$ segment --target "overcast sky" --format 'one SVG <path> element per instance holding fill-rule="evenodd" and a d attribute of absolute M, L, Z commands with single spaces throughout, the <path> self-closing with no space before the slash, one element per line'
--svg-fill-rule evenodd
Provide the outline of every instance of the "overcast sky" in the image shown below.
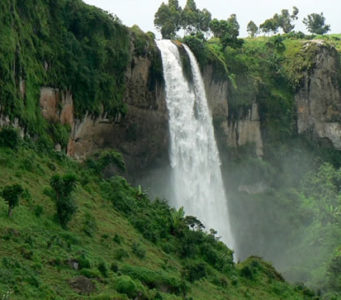
<path fill-rule="evenodd" d="M 331 25 L 331 33 L 341 33 L 341 0 L 196 0 L 197 7 L 201 9 L 205 8 L 209 10 L 214 18 L 223 19 L 227 19 L 231 14 L 235 13 L 240 26 L 240 37 L 247 36 L 246 27 L 248 22 L 252 20 L 258 25 L 266 19 L 271 18 L 275 13 L 279 13 L 283 9 L 289 9 L 291 13 L 293 5 L 299 9 L 299 19 L 296 23 L 295 30 L 306 32 L 305 27 L 302 23 L 302 19 L 311 13 L 318 13 L 323 12 L 326 19 L 326 23 Z M 152 31 L 156 33 L 153 23 L 155 13 L 162 2 L 169 2 L 160 0 L 82 0 L 86 3 L 97 6 L 118 16 L 125 25 L 130 26 L 137 24 L 143 31 Z M 179 0 L 180 5 L 184 7 L 186 0 Z"/>

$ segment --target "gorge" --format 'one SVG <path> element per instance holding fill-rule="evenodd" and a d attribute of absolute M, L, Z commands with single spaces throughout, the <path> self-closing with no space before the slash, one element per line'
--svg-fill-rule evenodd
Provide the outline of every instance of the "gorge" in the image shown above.
<path fill-rule="evenodd" d="M 341 292 L 340 215 L 341 141 L 341 100 L 340 35 L 307 35 L 296 33 L 238 39 L 236 44 L 225 45 L 219 37 L 207 39 L 196 35 L 188 35 L 178 40 L 156 42 L 153 33 L 144 33 L 136 26 L 128 28 L 116 17 L 80 1 L 2 0 L 0 8 L 0 197 L 7 186 L 21 185 L 23 190 L 18 206 L 13 209 L 12 217 L 7 216 L 8 202 L 0 200 L 0 298 L 29 299 L 314 299 L 337 299 Z M 71 197 L 77 207 L 66 229 L 58 222 L 53 178 L 76 179 L 77 183 Z"/>

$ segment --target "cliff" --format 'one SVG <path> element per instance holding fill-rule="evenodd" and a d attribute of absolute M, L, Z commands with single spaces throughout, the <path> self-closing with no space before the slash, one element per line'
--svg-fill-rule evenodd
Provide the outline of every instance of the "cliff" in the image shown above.
<path fill-rule="evenodd" d="M 313 40 L 304 45 L 304 49 L 315 48 L 315 55 L 312 62 L 314 67 L 308 72 L 304 73 L 302 84 L 295 97 L 297 108 L 297 129 L 299 134 L 308 134 L 313 137 L 319 139 L 323 139 L 330 143 L 336 149 L 341 150 L 341 89 L 340 80 L 341 76 L 340 55 L 336 50 L 328 45 L 322 40 Z"/>

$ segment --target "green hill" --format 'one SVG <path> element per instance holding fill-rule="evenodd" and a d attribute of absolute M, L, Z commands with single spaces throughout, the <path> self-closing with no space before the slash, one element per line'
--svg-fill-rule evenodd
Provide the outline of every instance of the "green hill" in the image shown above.
<path fill-rule="evenodd" d="M 184 214 L 182 210 L 176 211 L 160 200 L 150 201 L 140 187 L 132 187 L 123 177 L 115 176 L 105 179 L 98 172 L 102 160 L 92 160 L 82 164 L 76 162 L 57 152 L 40 151 L 31 141 L 21 141 L 17 151 L 6 147 L 0 147 L 0 183 L 2 187 L 17 183 L 21 184 L 24 189 L 19 206 L 14 209 L 11 217 L 7 217 L 7 206 L 4 200 L 0 201 L 0 255 L 1 259 L 0 278 L 0 288 L 2 299 L 129 299 L 221 299 L 307 299 L 313 294 L 308 290 L 299 286 L 289 286 L 272 266 L 255 257 L 251 258 L 240 264 L 234 264 L 232 260 L 232 252 L 214 236 L 214 232 L 205 233 L 199 221 Z M 49 179 L 54 175 L 74 173 L 77 178 L 77 187 L 72 196 L 78 208 L 66 230 L 62 228 L 55 217 L 56 211 Z"/>

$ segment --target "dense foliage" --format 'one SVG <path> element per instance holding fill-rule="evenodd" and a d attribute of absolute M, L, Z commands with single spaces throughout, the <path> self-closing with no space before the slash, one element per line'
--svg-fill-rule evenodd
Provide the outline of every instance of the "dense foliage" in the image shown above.
<path fill-rule="evenodd" d="M 118 19 L 94 7 L 87 6 L 79 0 L 73 1 L 66 0 L 52 1 L 6 1 L 1 1 L 0 8 L 1 29 L 0 34 L 0 98 L 1 112 L 11 118 L 18 117 L 21 123 L 29 132 L 43 135 L 46 131 L 48 125 L 42 119 L 39 106 L 39 95 L 41 86 L 48 86 L 71 91 L 74 101 L 76 115 L 81 116 L 87 112 L 97 116 L 105 111 L 112 119 L 118 114 L 125 114 L 125 108 L 122 101 L 124 89 L 124 74 L 130 59 L 130 46 L 128 30 L 121 24 Z"/>
<path fill-rule="evenodd" d="M 194 217 L 185 215 L 183 209 L 175 210 L 160 200 L 151 201 L 140 187 L 133 187 L 124 178 L 117 176 L 104 179 L 92 165 L 76 163 L 59 153 L 52 151 L 41 152 L 34 143 L 27 140 L 22 142 L 16 151 L 0 146 L 0 186 L 11 186 L 16 182 L 21 182 L 24 191 L 21 203 L 11 218 L 7 218 L 7 205 L 0 201 L 0 296 L 5 299 L 86 299 L 193 299 L 264 299 L 276 299 L 280 296 L 286 299 L 309 299 L 313 296 L 306 297 L 303 288 L 288 285 L 270 264 L 265 263 L 258 258 L 252 258 L 238 265 L 233 262 L 232 253 L 215 235 L 215 231 L 206 232 L 201 222 Z M 68 223 L 68 229 L 62 228 L 54 217 L 58 208 L 51 203 L 49 185 L 53 186 L 56 198 L 69 198 L 71 191 L 73 198 L 77 201 L 78 209 Z M 80 179 L 78 187 L 74 190 L 75 176 Z M 108 154 L 98 156 L 99 160 Z M 71 174 L 75 174 L 62 176 L 56 174 Z"/>
<path fill-rule="evenodd" d="M 306 26 L 309 32 L 313 33 L 314 34 L 323 34 L 327 33 L 330 29 L 330 25 L 325 24 L 325 18 L 322 12 L 319 14 L 313 13 L 304 18 L 303 22 Z"/>

